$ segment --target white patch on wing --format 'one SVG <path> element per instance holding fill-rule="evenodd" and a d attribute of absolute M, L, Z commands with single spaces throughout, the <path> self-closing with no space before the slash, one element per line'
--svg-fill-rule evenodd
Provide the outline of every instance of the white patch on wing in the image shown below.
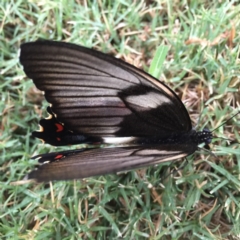
<path fill-rule="evenodd" d="M 137 138 L 133 137 L 104 137 L 103 140 L 105 144 L 124 144 L 131 143 Z"/>
<path fill-rule="evenodd" d="M 166 155 L 166 156 L 174 154 L 175 155 L 180 154 L 183 152 L 181 151 L 168 151 L 164 150 L 152 149 L 145 149 L 137 151 L 137 155 L 144 155 L 142 156 L 148 155 L 146 156 L 151 155 Z"/>
<path fill-rule="evenodd" d="M 163 104 L 170 104 L 171 102 L 171 100 L 166 96 L 162 94 L 154 92 L 147 92 L 146 94 L 130 96 L 126 97 L 125 101 L 126 100 L 129 104 L 131 104 L 142 107 L 145 111 L 147 107 L 148 108 L 153 109 L 158 107 L 162 105 Z"/>

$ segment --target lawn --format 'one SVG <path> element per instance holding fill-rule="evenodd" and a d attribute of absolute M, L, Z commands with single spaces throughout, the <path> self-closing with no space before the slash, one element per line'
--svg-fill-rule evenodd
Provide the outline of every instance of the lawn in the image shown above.
<path fill-rule="evenodd" d="M 0 2 L 0 90 L 1 94 L 0 113 L 0 239 L 7 239 L 151 239 L 240 239 L 240 114 L 227 121 L 240 110 L 240 49 L 239 44 L 240 20 L 239 16 L 240 6 L 237 1 L 101 1 L 65 1 L 30 1 L 17 0 Z M 74 43 L 110 54 L 155 75 L 175 91 L 187 107 L 194 127 L 199 130 L 206 128 L 213 130 L 214 138 L 208 150 L 201 149 L 187 158 L 150 167 L 121 173 L 70 181 L 63 181 L 37 184 L 23 181 L 25 175 L 35 167 L 37 162 L 29 159 L 35 155 L 55 151 L 55 148 L 31 137 L 31 132 L 38 129 L 39 118 L 47 117 L 47 103 L 42 94 L 26 76 L 19 62 L 19 48 L 22 43 L 34 41 L 40 38 Z M 161 61 L 161 50 L 165 46 L 168 50 L 165 59 Z M 62 147 L 57 150 L 68 149 L 77 147 Z M 154 56 L 156 60 L 151 64 Z"/>

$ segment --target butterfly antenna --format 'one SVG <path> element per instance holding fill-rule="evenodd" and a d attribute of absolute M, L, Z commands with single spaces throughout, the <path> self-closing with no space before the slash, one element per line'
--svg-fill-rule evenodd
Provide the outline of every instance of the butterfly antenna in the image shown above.
<path fill-rule="evenodd" d="M 240 111 L 239 111 L 231 117 L 220 125 L 211 131 L 211 134 L 213 132 L 217 129 L 224 125 L 237 115 L 240 113 Z M 231 143 L 239 143 L 237 140 L 236 142 L 230 139 L 225 138 L 221 137 L 218 137 L 218 139 L 220 139 L 228 141 Z"/>
<path fill-rule="evenodd" d="M 237 115 L 240 113 L 240 111 L 239 111 L 231 117 L 220 125 L 211 131 L 211 134 L 213 132 L 217 129 L 224 125 Z"/>

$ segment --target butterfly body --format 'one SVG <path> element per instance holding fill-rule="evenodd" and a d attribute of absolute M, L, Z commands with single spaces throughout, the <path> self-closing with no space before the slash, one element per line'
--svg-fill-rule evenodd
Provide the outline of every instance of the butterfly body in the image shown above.
<path fill-rule="evenodd" d="M 86 143 L 91 145 L 95 148 L 65 151 L 40 155 L 35 157 L 42 165 L 27 176 L 41 181 L 74 179 L 110 173 L 157 164 L 165 161 L 169 161 L 187 156 L 195 152 L 200 143 L 209 144 L 212 138 L 211 132 L 207 130 L 198 132 L 192 128 L 191 121 L 186 109 L 180 99 L 168 86 L 140 70 L 118 59 L 94 50 L 71 44 L 49 41 L 38 41 L 21 45 L 20 63 L 24 66 L 24 70 L 28 77 L 33 79 L 36 86 L 45 93 L 45 98 L 52 105 L 48 109 L 51 118 L 40 120 L 41 130 L 33 132 L 33 136 L 37 137 L 52 145 L 59 146 L 71 144 L 81 144 Z M 98 148 L 103 144 L 110 144 L 118 142 L 118 146 L 112 147 Z"/>

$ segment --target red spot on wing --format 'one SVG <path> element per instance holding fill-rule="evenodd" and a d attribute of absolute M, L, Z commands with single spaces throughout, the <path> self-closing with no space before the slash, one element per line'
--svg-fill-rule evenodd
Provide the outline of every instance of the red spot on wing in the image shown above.
<path fill-rule="evenodd" d="M 62 125 L 58 123 L 55 124 L 55 125 L 57 128 L 56 132 L 60 132 L 63 131 L 64 128 L 63 125 Z"/>
<path fill-rule="evenodd" d="M 65 155 L 60 154 L 58 155 L 57 155 L 53 158 L 56 160 L 60 159 Z"/>

